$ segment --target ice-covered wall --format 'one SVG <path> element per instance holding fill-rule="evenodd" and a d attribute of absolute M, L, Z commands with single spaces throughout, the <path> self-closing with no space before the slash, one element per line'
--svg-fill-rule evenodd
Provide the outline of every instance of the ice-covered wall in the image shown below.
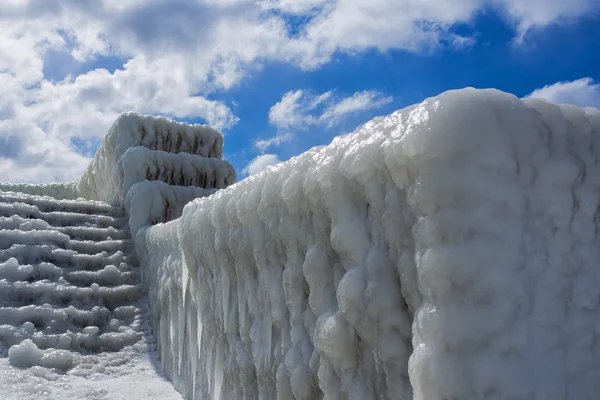
<path fill-rule="evenodd" d="M 176 385 L 188 398 L 376 399 L 596 399 L 600 389 L 600 279 L 597 212 L 600 204 L 600 114 L 598 110 L 552 105 L 539 100 L 522 100 L 499 91 L 466 89 L 446 93 L 365 125 L 353 134 L 335 139 L 330 146 L 316 149 L 187 205 L 180 219 L 140 230 L 135 240 L 151 295 L 156 335 L 165 369 Z"/>
<path fill-rule="evenodd" d="M 113 204 L 119 204 L 127 192 L 122 192 L 124 175 L 120 167 L 120 162 L 122 157 L 129 148 L 141 146 L 151 150 L 160 150 L 167 153 L 188 153 L 192 155 L 210 158 L 222 158 L 223 135 L 210 127 L 202 125 L 191 125 L 177 122 L 162 118 L 127 113 L 122 115 L 113 123 L 100 148 L 79 182 L 78 189 L 81 196 L 87 199 L 104 201 Z"/>
<path fill-rule="evenodd" d="M 120 165 L 123 172 L 122 185 L 122 192 L 125 196 L 132 185 L 143 180 L 161 181 L 173 186 L 193 186 L 208 189 L 222 189 L 236 182 L 236 172 L 232 165 L 226 161 L 215 158 L 200 157 L 182 153 L 176 154 L 150 150 L 144 147 L 132 147 L 127 150 L 120 160 Z"/>

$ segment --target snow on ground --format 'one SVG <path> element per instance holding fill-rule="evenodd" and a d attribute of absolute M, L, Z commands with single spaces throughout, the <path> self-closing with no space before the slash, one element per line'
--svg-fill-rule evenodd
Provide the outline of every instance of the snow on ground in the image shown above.
<path fill-rule="evenodd" d="M 466 89 L 446 93 L 367 124 L 353 134 L 337 138 L 329 146 L 317 148 L 186 206 L 180 219 L 140 230 L 135 239 L 149 292 L 154 330 L 165 371 L 187 398 L 376 399 L 597 399 L 600 388 L 600 253 L 598 241 L 600 194 L 600 114 L 598 110 L 552 105 L 540 100 L 523 100 L 499 91 Z"/>
<path fill-rule="evenodd" d="M 40 399 L 57 400 L 103 399 L 108 400 L 142 400 L 146 399 L 165 400 L 182 400 L 181 394 L 175 391 L 171 383 L 165 378 L 160 365 L 154 355 L 154 346 L 147 341 L 152 341 L 152 337 L 145 337 L 143 340 L 116 353 L 110 354 L 103 354 L 92 361 L 90 360 L 81 368 L 65 373 L 62 367 L 66 367 L 64 361 L 51 356 L 44 362 L 39 363 L 36 347 L 19 356 L 19 362 L 23 362 L 23 367 L 35 366 L 28 368 L 15 368 L 14 362 L 7 356 L 7 349 L 0 349 L 0 397 L 4 400 L 36 400 Z M 147 323 L 144 331 L 149 334 Z M 44 363 L 46 367 L 39 366 Z M 26 346 L 22 343 L 21 348 Z"/>

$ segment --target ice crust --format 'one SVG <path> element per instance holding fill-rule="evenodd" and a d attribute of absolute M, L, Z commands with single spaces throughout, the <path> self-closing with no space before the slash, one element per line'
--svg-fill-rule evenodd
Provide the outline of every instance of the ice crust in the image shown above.
<path fill-rule="evenodd" d="M 222 158 L 223 135 L 212 128 L 202 125 L 191 125 L 180 123 L 166 119 L 147 116 L 142 116 L 132 113 L 127 113 L 121 115 L 111 127 L 108 133 L 104 138 L 102 145 L 79 182 L 78 189 L 81 196 L 87 199 L 104 201 L 111 204 L 120 204 L 126 192 L 122 192 L 123 178 L 125 173 L 120 167 L 121 158 L 130 148 L 140 146 L 153 150 L 161 150 L 167 153 L 187 153 L 203 158 Z"/>
<path fill-rule="evenodd" d="M 161 181 L 151 181 L 145 180 L 131 186 L 127 193 L 124 205 L 128 211 L 129 217 L 129 225 L 132 237 L 134 237 L 140 228 L 170 221 L 180 217 L 185 205 L 194 199 L 208 196 L 216 192 L 219 189 L 206 189 L 194 186 L 173 186 Z"/>
<path fill-rule="evenodd" d="M 523 100 L 495 90 L 466 89 L 446 93 L 364 125 L 356 133 L 334 139 L 330 146 L 317 148 L 185 206 L 179 220 L 137 230 L 136 245 L 149 293 L 154 330 L 165 371 L 186 398 L 406 399 L 425 400 L 464 399 L 596 399 L 600 389 L 600 281 L 597 211 L 600 203 L 600 111 L 553 105 L 540 100 Z"/>
<path fill-rule="evenodd" d="M 134 147 L 127 150 L 120 161 L 124 175 L 122 193 L 126 196 L 132 186 L 136 183 L 146 180 L 164 182 L 173 186 L 193 186 L 206 189 L 222 189 L 236 182 L 236 172 L 232 165 L 226 161 L 214 158 L 200 157 L 182 153 L 174 154 L 161 151 L 153 151 L 143 147 Z"/>

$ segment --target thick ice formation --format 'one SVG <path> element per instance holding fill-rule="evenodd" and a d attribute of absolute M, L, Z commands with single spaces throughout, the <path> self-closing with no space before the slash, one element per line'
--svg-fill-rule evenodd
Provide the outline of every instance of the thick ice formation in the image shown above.
<path fill-rule="evenodd" d="M 168 172 L 174 172 L 178 180 L 177 184 L 203 186 L 198 184 L 197 178 L 190 176 L 190 172 L 202 172 L 202 168 L 211 168 L 219 174 L 223 171 L 224 176 L 218 178 L 226 180 L 229 184 L 235 180 L 235 171 L 227 161 L 205 160 L 208 158 L 221 159 L 223 150 L 223 134 L 205 125 L 189 125 L 159 117 L 143 116 L 133 113 L 124 113 L 113 123 L 100 148 L 80 180 L 76 182 L 44 184 L 40 185 L 0 183 L 0 190 L 25 193 L 33 195 L 50 196 L 56 199 L 77 199 L 98 200 L 114 205 L 122 204 L 128 188 L 135 183 L 147 179 L 154 180 L 158 178 L 155 174 L 145 175 L 147 167 L 156 173 L 161 173 L 166 176 Z M 121 159 L 128 150 L 136 147 L 141 147 L 156 152 L 137 150 L 130 154 L 141 165 L 124 160 L 128 167 L 134 167 L 123 172 Z M 127 188 L 123 189 L 123 179 L 127 179 Z M 217 182 L 217 188 L 224 187 L 221 182 Z M 164 169 L 173 167 L 173 171 Z M 189 183 L 180 183 L 181 179 Z M 184 164 L 191 164 L 185 169 Z"/>
<path fill-rule="evenodd" d="M 173 186 L 161 181 L 150 181 L 146 180 L 131 186 L 127 193 L 124 205 L 129 212 L 130 217 L 129 224 L 132 236 L 136 234 L 140 228 L 166 222 L 180 217 L 185 205 L 194 199 L 208 196 L 216 192 L 219 189 L 205 189 L 200 187 L 190 186 Z"/>
<path fill-rule="evenodd" d="M 22 341 L 19 345 L 12 346 L 9 350 L 8 354 L 11 365 L 18 367 L 24 368 L 35 366 L 42 366 L 46 368 L 54 368 L 63 370 L 67 370 L 71 368 L 73 364 L 73 357 L 70 352 L 62 350 L 41 350 L 29 339 Z"/>
<path fill-rule="evenodd" d="M 600 202 L 600 114 L 598 110 L 552 105 L 537 99 L 522 100 L 498 91 L 469 89 L 449 92 L 365 125 L 354 134 L 334 139 L 333 144 L 309 152 L 185 206 L 181 219 L 138 231 L 136 245 L 150 293 L 153 320 L 162 364 L 178 389 L 190 398 L 402 399 L 431 400 L 454 399 L 595 399 L 600 391 L 600 280 L 597 212 Z"/>
<path fill-rule="evenodd" d="M 128 193 L 130 188 L 136 183 L 146 180 L 164 182 L 170 185 L 183 187 L 188 186 L 210 189 L 222 189 L 236 182 L 236 172 L 232 165 L 226 161 L 215 158 L 206 158 L 183 153 L 175 154 L 159 151 L 155 151 L 142 147 L 132 147 L 122 156 L 120 164 L 124 173 L 122 191 L 124 196 Z"/>
<path fill-rule="evenodd" d="M 78 189 L 81 196 L 87 199 L 98 200 L 117 205 L 122 199 L 122 181 L 124 173 L 120 168 L 120 160 L 127 150 L 133 147 L 141 146 L 153 150 L 161 150 L 167 153 L 187 153 L 201 157 L 222 158 L 223 135 L 214 129 L 201 125 L 190 125 L 164 119 L 128 113 L 120 116 L 111 127 L 104 139 L 101 147 L 79 182 Z"/>

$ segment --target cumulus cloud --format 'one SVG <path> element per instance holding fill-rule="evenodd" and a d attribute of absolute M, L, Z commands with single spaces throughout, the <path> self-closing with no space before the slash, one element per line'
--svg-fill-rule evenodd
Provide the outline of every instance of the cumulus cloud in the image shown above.
<path fill-rule="evenodd" d="M 393 98 L 390 96 L 386 96 L 379 92 L 374 90 L 367 90 L 369 91 L 355 92 L 352 96 L 344 98 L 328 107 L 319 118 L 319 122 L 324 122 L 331 126 L 339 122 L 344 116 L 355 113 L 372 109 L 379 108 L 392 102 Z"/>
<path fill-rule="evenodd" d="M 572 81 L 558 82 L 533 91 L 528 97 L 542 98 L 556 104 L 563 104 L 561 103 L 573 104 L 582 107 L 594 107 L 600 109 L 600 83 L 595 83 L 591 78 L 587 77 Z"/>
<path fill-rule="evenodd" d="M 326 125 L 330 127 L 340 122 L 344 116 L 381 107 L 389 103 L 393 100 L 391 96 L 387 96 L 375 90 L 369 90 L 357 92 L 348 97 L 338 98 L 331 91 L 318 95 L 312 95 L 301 89 L 284 94 L 282 100 L 270 108 L 269 115 L 270 123 L 282 129 L 305 129 L 311 125 Z"/>
<path fill-rule="evenodd" d="M 269 166 L 277 164 L 281 162 L 277 155 L 273 154 L 262 154 L 253 159 L 243 170 L 243 173 L 247 175 L 253 175 L 258 173 L 262 171 Z"/>
<path fill-rule="evenodd" d="M 89 160 L 71 145 L 73 138 L 100 138 L 118 113 L 129 110 L 188 119 L 200 118 L 224 130 L 238 122 L 234 112 L 220 101 L 210 99 L 214 92 L 235 86 L 264 60 L 276 60 L 306 69 L 317 68 L 338 52 L 355 52 L 371 48 L 382 50 L 397 49 L 416 51 L 448 43 L 460 48 L 472 42 L 473 38 L 457 36 L 451 29 L 456 23 L 467 22 L 489 4 L 505 14 L 521 37 L 531 28 L 567 21 L 596 12 L 599 6 L 595 0 L 486 0 L 373 0 L 198 0 L 190 1 L 168 0 L 5 0 L 0 3 L 0 85 L 2 92 L 0 99 L 0 172 L 2 179 L 36 181 L 76 179 Z M 282 129 L 319 124 L 336 124 L 344 115 L 381 104 L 386 98 L 376 93 L 365 92 L 332 102 L 332 92 L 317 97 L 298 90 L 289 94 L 271 114 L 273 123 Z M 50 54 L 67 55 L 74 66 L 73 75 L 48 78 Z M 285 142 L 289 137 L 281 134 L 277 137 L 256 142 L 261 151 Z M 98 58 L 121 60 L 117 68 L 104 69 Z M 61 155 L 57 160 L 54 151 Z"/>
<path fill-rule="evenodd" d="M 261 139 L 256 141 L 254 145 L 259 151 L 264 152 L 271 147 L 278 147 L 285 143 L 289 143 L 293 138 L 293 134 L 290 132 L 283 133 L 279 133 L 275 136 L 269 139 Z"/>

